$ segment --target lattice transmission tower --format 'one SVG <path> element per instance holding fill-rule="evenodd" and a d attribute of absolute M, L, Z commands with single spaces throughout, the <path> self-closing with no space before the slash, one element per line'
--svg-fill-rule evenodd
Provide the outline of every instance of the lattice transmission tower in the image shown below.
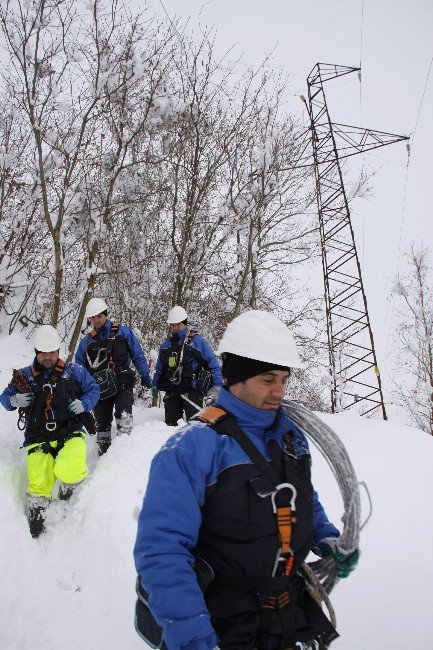
<path fill-rule="evenodd" d="M 331 122 L 323 85 L 328 81 L 355 72 L 359 72 L 360 68 L 329 64 L 317 63 L 308 77 L 308 109 L 310 118 L 322 254 L 331 382 L 331 404 L 333 412 L 344 410 L 355 406 L 362 415 L 379 414 L 386 420 L 386 413 L 366 298 L 350 215 L 340 162 L 344 158 L 396 142 L 409 139 L 407 137 Z"/>

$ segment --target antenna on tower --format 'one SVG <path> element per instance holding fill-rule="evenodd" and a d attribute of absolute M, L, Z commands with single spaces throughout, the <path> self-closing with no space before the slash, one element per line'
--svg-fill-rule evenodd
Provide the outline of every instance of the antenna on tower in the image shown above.
<path fill-rule="evenodd" d="M 351 219 L 340 163 L 341 159 L 366 151 L 404 140 L 408 137 L 331 122 L 323 85 L 328 81 L 354 72 L 359 73 L 361 68 L 321 63 L 317 63 L 308 77 L 308 102 L 302 97 L 307 107 L 311 123 L 311 130 L 322 255 L 331 382 L 331 401 L 332 413 L 356 406 L 362 415 L 382 414 L 383 418 L 387 419 L 373 337 Z"/>

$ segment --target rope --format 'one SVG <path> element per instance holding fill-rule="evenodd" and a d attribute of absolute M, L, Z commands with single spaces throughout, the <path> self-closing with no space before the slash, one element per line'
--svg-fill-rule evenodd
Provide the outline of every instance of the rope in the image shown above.
<path fill-rule="evenodd" d="M 310 595 L 320 607 L 322 602 L 324 602 L 328 610 L 330 621 L 334 628 L 336 628 L 337 624 L 335 611 L 328 595 L 326 591 L 315 573 L 306 562 L 303 566 L 303 572 L 308 579 L 305 582 L 306 589 Z"/>

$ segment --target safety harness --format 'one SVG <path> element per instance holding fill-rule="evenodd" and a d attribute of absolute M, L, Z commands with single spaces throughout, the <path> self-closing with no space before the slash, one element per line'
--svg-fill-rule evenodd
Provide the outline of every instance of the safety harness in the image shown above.
<path fill-rule="evenodd" d="M 53 392 L 56 387 L 57 381 L 62 377 L 65 364 L 63 360 L 59 358 L 52 372 L 47 380 L 42 387 L 42 398 L 45 403 L 44 415 L 45 421 L 45 428 L 47 432 L 47 439 L 40 444 L 28 450 L 28 455 L 40 450 L 46 453 L 50 453 L 55 458 L 68 440 L 77 437 L 82 437 L 82 434 L 78 432 L 72 432 L 58 440 L 55 448 L 51 446 L 49 438 L 50 434 L 57 429 L 57 424 L 52 406 L 53 396 Z M 42 374 L 31 365 L 30 369 L 35 380 Z"/>
<path fill-rule="evenodd" d="M 116 323 L 112 323 L 110 329 L 106 345 L 99 348 L 95 360 L 92 362 L 88 354 L 87 337 L 86 340 L 86 348 L 85 352 L 88 365 L 90 369 L 95 371 L 99 369 L 103 364 L 108 363 L 108 368 L 114 371 L 115 370 L 115 366 L 113 358 L 113 349 L 114 341 L 120 327 L 120 322 Z M 94 327 L 89 333 L 92 338 L 96 337 L 98 332 Z M 100 357 L 102 352 L 103 354 L 101 359 Z"/>
<path fill-rule="evenodd" d="M 235 439 L 262 474 L 268 477 L 274 487 L 271 497 L 273 511 L 277 519 L 278 534 L 280 546 L 276 559 L 272 576 L 283 575 L 288 577 L 293 569 L 294 555 L 291 546 L 292 528 L 296 523 L 296 501 L 297 491 L 293 484 L 280 481 L 276 473 L 254 444 L 237 424 L 233 416 L 221 408 L 214 406 L 209 406 L 198 413 L 193 419 L 198 419 L 206 423 L 219 433 L 229 435 Z M 292 436 L 288 433 L 283 436 L 285 446 L 291 444 Z"/>
<path fill-rule="evenodd" d="M 168 362 L 170 368 L 175 366 L 177 363 L 177 366 L 174 371 L 170 379 L 171 382 L 175 385 L 179 385 L 182 380 L 183 365 L 182 364 L 184 352 L 185 345 L 189 345 L 192 340 L 197 333 L 196 331 L 190 330 L 185 337 L 181 349 L 178 360 L 177 358 L 177 354 L 174 350 L 170 356 Z"/>
<path fill-rule="evenodd" d="M 294 566 L 294 553 L 291 545 L 293 528 L 297 525 L 296 508 L 297 490 L 292 483 L 281 481 L 279 476 L 253 443 L 238 425 L 233 415 L 218 406 L 209 406 L 198 413 L 192 420 L 202 421 L 221 434 L 229 435 L 236 440 L 258 470 L 271 481 L 273 488 L 271 495 L 272 508 L 277 520 L 279 546 L 271 576 L 259 578 L 217 579 L 213 582 L 214 586 L 232 590 L 262 590 L 265 594 L 261 600 L 261 619 L 257 639 L 257 643 L 266 638 L 273 613 L 278 613 L 283 631 L 279 650 L 293 647 L 296 642 L 309 641 L 323 633 L 323 638 L 330 640 L 339 636 L 318 605 L 313 602 L 308 602 L 309 612 L 314 625 L 304 632 L 297 630 L 293 608 L 288 606 L 299 601 L 300 590 L 298 581 L 289 580 Z M 285 463 L 289 459 L 293 460 L 296 467 L 297 459 L 293 449 L 291 432 L 283 435 Z"/>

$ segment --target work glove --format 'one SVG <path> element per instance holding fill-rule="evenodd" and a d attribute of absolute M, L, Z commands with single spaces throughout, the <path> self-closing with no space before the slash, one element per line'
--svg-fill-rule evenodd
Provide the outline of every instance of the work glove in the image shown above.
<path fill-rule="evenodd" d="M 74 414 L 74 415 L 78 415 L 84 412 L 84 408 L 83 403 L 78 399 L 74 399 L 76 400 L 71 400 L 68 404 L 68 410 Z"/>
<path fill-rule="evenodd" d="M 31 403 L 33 398 L 33 393 L 28 392 L 26 393 L 17 393 L 10 397 L 10 403 L 12 407 L 17 408 L 24 408 L 28 407 Z"/>
<path fill-rule="evenodd" d="M 320 544 L 323 557 L 333 557 L 337 564 L 337 576 L 340 578 L 346 578 L 354 569 L 359 559 L 360 553 L 358 549 L 347 551 L 339 546 L 338 538 L 325 538 Z"/>
<path fill-rule="evenodd" d="M 152 397 L 156 399 L 158 396 L 158 388 L 156 386 L 152 386 L 151 389 L 151 393 Z"/>
<path fill-rule="evenodd" d="M 150 380 L 144 377 L 141 377 L 141 386 L 148 388 L 150 388 Z"/>

